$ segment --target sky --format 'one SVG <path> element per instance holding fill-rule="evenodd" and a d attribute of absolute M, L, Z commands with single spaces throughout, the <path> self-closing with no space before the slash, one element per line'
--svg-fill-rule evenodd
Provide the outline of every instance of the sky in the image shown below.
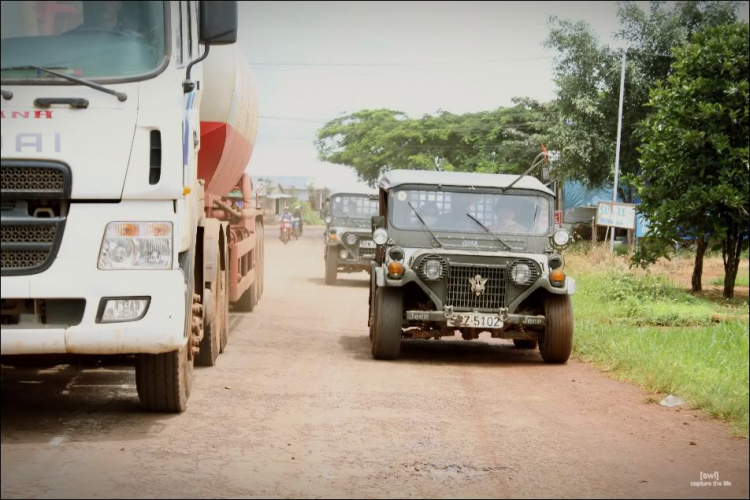
<path fill-rule="evenodd" d="M 260 122 L 256 145 L 248 170 L 253 175 L 315 176 L 318 187 L 345 188 L 360 184 L 352 168 L 318 161 L 314 142 L 316 130 L 333 117 L 367 108 L 386 108 L 403 111 L 413 118 L 443 110 L 455 113 L 477 112 L 510 105 L 513 97 L 527 96 L 542 101 L 553 99 L 555 88 L 552 71 L 554 52 L 543 47 L 550 16 L 587 21 L 607 44 L 618 46 L 612 35 L 619 28 L 615 2 L 239 2 L 239 44 L 251 67 L 259 102 Z M 647 12 L 649 2 L 638 2 Z M 747 3 L 742 17 L 747 18 Z"/>

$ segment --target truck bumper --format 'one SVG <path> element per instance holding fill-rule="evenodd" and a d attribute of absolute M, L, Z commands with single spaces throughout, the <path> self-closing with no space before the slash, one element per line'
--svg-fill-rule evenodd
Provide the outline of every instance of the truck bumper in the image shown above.
<path fill-rule="evenodd" d="M 178 349 L 187 341 L 184 336 L 185 324 L 186 285 L 181 271 L 97 271 L 84 273 L 74 267 L 55 265 L 50 270 L 35 277 L 2 277 L 2 299 L 29 298 L 29 294 L 22 294 L 17 282 L 22 280 L 30 284 L 33 291 L 32 298 L 54 299 L 59 298 L 73 298 L 84 299 L 86 303 L 82 320 L 78 325 L 64 327 L 4 325 L 0 329 L 0 355 L 42 354 L 89 354 L 106 355 L 140 353 L 163 353 Z M 106 298 L 150 297 L 150 302 L 147 312 L 140 320 L 116 323 L 96 323 L 101 299 Z"/>
<path fill-rule="evenodd" d="M 169 220 L 177 226 L 172 203 L 142 202 L 123 202 L 116 204 L 71 204 L 64 236 L 57 257 L 47 270 L 39 274 L 18 276 L 3 276 L 0 297 L 4 299 L 81 299 L 86 301 L 80 323 L 73 325 L 45 325 L 29 324 L 0 326 L 0 355 L 45 354 L 83 354 L 104 355 L 142 353 L 157 354 L 176 350 L 186 343 L 185 330 L 186 286 L 182 270 L 101 271 L 97 267 L 98 255 L 106 223 L 115 220 Z M 140 320 L 114 323 L 96 323 L 102 298 L 126 298 L 130 297 L 150 297 L 149 308 Z"/>

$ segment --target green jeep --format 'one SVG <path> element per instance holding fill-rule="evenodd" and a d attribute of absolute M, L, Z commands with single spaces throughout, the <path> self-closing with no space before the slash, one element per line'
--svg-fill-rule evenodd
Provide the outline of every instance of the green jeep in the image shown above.
<path fill-rule="evenodd" d="M 489 331 L 492 337 L 512 339 L 516 347 L 526 349 L 538 348 L 545 362 L 564 363 L 570 357 L 573 341 L 573 314 L 570 297 L 575 291 L 575 281 L 563 273 L 564 261 L 559 252 L 568 245 L 570 237 L 567 231 L 554 228 L 554 194 L 537 179 L 530 176 L 396 170 L 384 174 L 379 183 L 380 214 L 372 219 L 372 237 L 377 247 L 371 273 L 369 323 L 373 358 L 398 359 L 402 339 L 426 339 L 453 336 L 458 329 L 464 339 L 477 339 L 481 332 Z"/>
<path fill-rule="evenodd" d="M 371 192 L 361 192 L 344 191 L 332 193 L 326 200 L 323 210 L 326 227 L 324 234 L 325 244 L 324 254 L 325 266 L 325 280 L 327 285 L 335 285 L 338 272 L 350 273 L 364 271 L 369 272 L 371 268 L 370 264 L 375 255 L 375 245 L 372 240 L 371 229 L 371 216 L 379 214 L 377 195 Z"/>

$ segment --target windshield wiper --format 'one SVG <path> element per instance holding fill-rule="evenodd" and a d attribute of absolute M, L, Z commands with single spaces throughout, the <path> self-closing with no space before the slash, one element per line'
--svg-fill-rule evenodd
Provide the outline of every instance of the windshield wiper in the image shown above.
<path fill-rule="evenodd" d="M 411 201 L 409 201 L 408 204 L 418 219 L 428 231 L 431 235 L 436 243 L 441 247 L 443 247 L 442 243 L 439 240 L 428 225 L 425 222 L 413 205 Z"/>
<path fill-rule="evenodd" d="M 494 237 L 501 243 L 509 250 L 513 250 L 511 246 L 509 245 L 477 219 L 471 215 L 467 213 L 466 215 L 475 222 L 486 231 L 486 232 Z"/>
<path fill-rule="evenodd" d="M 126 101 L 128 97 L 125 93 L 116 91 L 90 81 L 84 79 L 54 71 L 52 69 L 38 66 L 28 65 L 22 66 L 13 66 L 0 68 L 0 71 L 27 70 L 32 70 L 42 71 L 63 79 L 112 95 L 122 102 Z M 53 68 L 56 69 L 68 69 L 66 68 Z"/>

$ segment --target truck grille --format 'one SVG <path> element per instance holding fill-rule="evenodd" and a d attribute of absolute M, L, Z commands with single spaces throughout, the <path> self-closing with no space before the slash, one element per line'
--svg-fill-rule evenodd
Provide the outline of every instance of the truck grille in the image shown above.
<path fill-rule="evenodd" d="M 2 168 L 1 181 L 1 189 L 6 194 L 28 192 L 30 191 L 38 193 L 58 193 L 62 195 L 65 189 L 65 176 L 62 170 L 50 167 L 35 167 L 17 166 L 5 167 Z"/>
<path fill-rule="evenodd" d="M 447 293 L 447 304 L 457 309 L 497 309 L 505 307 L 507 272 L 505 267 L 494 267 L 450 264 L 448 270 Z M 478 274 L 482 280 L 487 279 L 484 285 L 484 291 L 479 295 L 473 291 L 470 279 L 474 280 Z"/>
<path fill-rule="evenodd" d="M 65 164 L 51 162 L 17 161 L 3 161 L 0 168 L 2 208 L 0 213 L 1 245 L 1 259 L 2 275 L 26 275 L 42 272 L 53 263 L 62 239 L 72 184 L 71 171 Z"/>

